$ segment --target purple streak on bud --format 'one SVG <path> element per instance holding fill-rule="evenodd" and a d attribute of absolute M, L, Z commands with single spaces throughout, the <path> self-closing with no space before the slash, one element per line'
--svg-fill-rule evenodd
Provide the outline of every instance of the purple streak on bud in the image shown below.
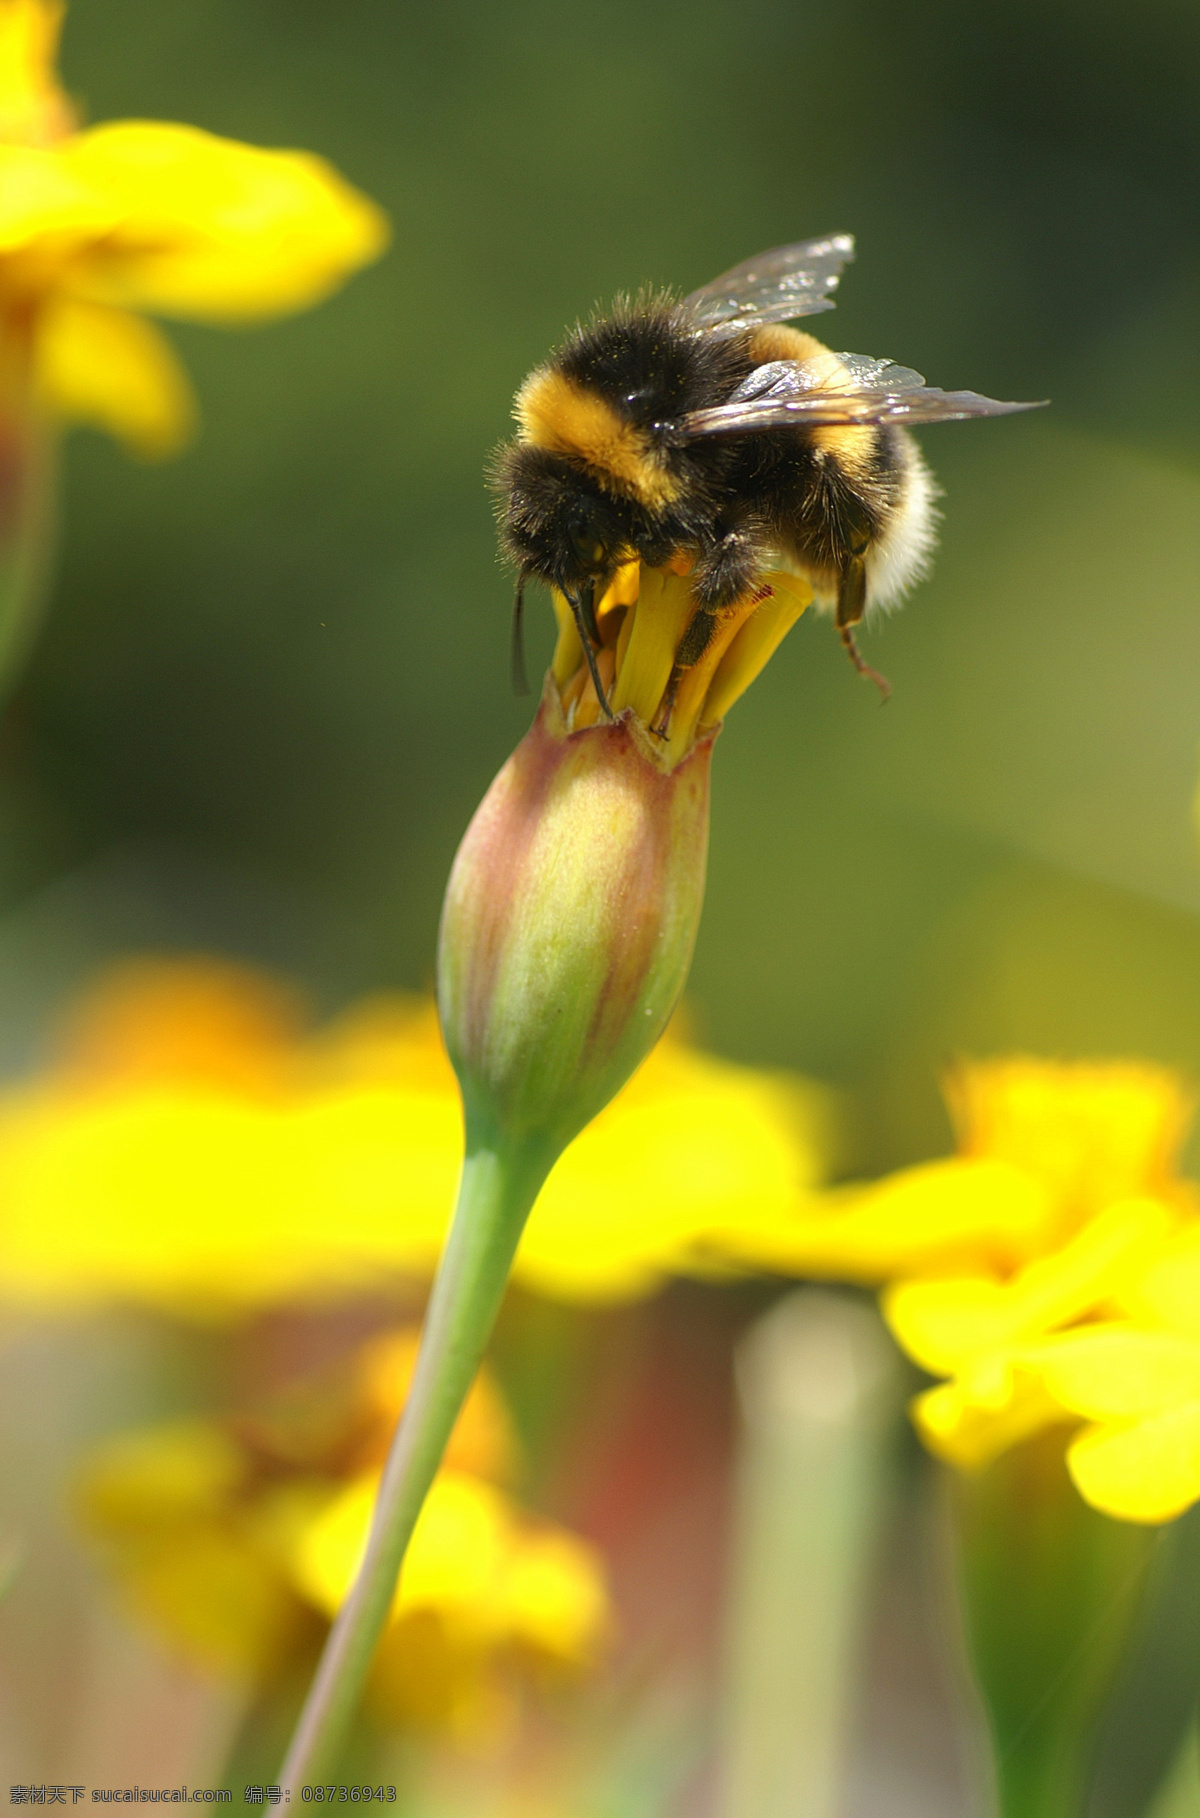
<path fill-rule="evenodd" d="M 673 771 L 665 772 L 653 740 L 630 714 L 568 735 L 552 683 L 548 684 L 535 724 L 494 781 L 464 837 L 449 879 L 439 947 L 439 999 L 447 1044 L 463 1089 L 469 1146 L 521 1152 L 548 1167 L 576 1133 L 608 1102 L 657 1040 L 680 996 L 690 964 L 703 896 L 707 841 L 710 755 L 715 733 L 704 736 Z"/>

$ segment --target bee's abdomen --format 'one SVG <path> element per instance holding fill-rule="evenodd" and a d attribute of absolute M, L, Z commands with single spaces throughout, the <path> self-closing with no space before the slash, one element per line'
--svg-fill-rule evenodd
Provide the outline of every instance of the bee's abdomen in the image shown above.
<path fill-rule="evenodd" d="M 789 429 L 764 432 L 754 449 L 746 449 L 747 468 L 742 481 L 743 496 L 754 499 L 772 538 L 812 583 L 819 599 L 835 598 L 842 574 L 853 558 L 866 559 L 869 604 L 887 602 L 919 576 L 933 541 L 932 483 L 914 443 L 905 432 L 889 427 L 854 427 L 815 430 Z"/>

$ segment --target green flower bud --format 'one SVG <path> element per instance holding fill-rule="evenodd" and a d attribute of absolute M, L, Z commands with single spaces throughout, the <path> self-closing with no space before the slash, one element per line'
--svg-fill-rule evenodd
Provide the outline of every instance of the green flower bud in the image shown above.
<path fill-rule="evenodd" d="M 494 781 L 463 839 L 449 881 L 439 942 L 439 998 L 445 1036 L 465 1100 L 468 1147 L 520 1154 L 527 1166 L 549 1166 L 574 1135 L 607 1103 L 657 1041 L 681 993 L 690 964 L 703 897 L 707 843 L 710 757 L 716 729 L 701 737 L 674 769 L 666 769 L 652 736 L 632 712 L 568 733 L 555 686 L 549 681 L 535 724 Z"/>

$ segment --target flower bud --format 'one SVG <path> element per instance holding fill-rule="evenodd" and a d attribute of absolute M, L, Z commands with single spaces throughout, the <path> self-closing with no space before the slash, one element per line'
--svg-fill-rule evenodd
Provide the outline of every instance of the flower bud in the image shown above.
<path fill-rule="evenodd" d="M 806 584 L 789 575 L 766 577 L 746 599 L 714 612 L 694 595 L 687 552 L 656 572 L 633 560 L 618 569 L 587 622 L 582 603 L 555 598 L 561 632 L 536 723 L 495 780 L 466 833 L 449 878 L 439 942 L 439 1004 L 446 1041 L 464 1099 L 466 1150 L 456 1209 L 430 1298 L 414 1379 L 386 1467 L 359 1577 L 334 1626 L 282 1773 L 290 1787 L 314 1780 L 342 1746 L 416 1521 L 491 1334 L 526 1218 L 547 1175 L 565 1146 L 610 1100 L 660 1036 L 686 981 L 704 892 L 710 753 L 721 719 L 813 597 Z M 705 636 L 688 635 L 701 611 Z"/>
<path fill-rule="evenodd" d="M 447 1044 L 465 1096 L 468 1150 L 482 1146 L 520 1155 L 527 1166 L 549 1168 L 562 1148 L 605 1105 L 658 1039 L 680 995 L 690 964 L 704 891 L 712 730 L 672 769 L 665 768 L 651 738 L 633 712 L 568 733 L 556 687 L 550 679 L 533 726 L 491 786 L 465 835 L 450 876 L 440 935 L 439 998 Z"/>

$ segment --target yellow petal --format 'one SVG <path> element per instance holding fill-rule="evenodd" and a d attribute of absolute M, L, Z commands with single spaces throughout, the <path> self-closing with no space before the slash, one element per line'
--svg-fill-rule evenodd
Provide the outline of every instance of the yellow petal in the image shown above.
<path fill-rule="evenodd" d="M 518 1444 L 508 1408 L 486 1369 L 477 1376 L 461 1411 L 443 1458 L 448 1467 L 495 1482 L 513 1475 Z M 420 1327 L 412 1326 L 378 1335 L 361 1349 L 357 1363 L 360 1405 L 378 1426 L 381 1445 L 377 1455 L 381 1464 L 408 1395 L 420 1341 Z M 361 1448 L 357 1455 L 362 1462 L 369 1462 Z"/>
<path fill-rule="evenodd" d="M 70 139 L 58 153 L 71 174 L 122 210 L 118 226 L 91 254 L 76 286 L 94 300 L 204 320 L 245 321 L 302 309 L 327 295 L 351 272 L 380 256 L 389 234 L 383 213 L 320 158 L 301 152 L 266 150 L 223 139 L 185 125 L 127 120 L 98 127 Z"/>
<path fill-rule="evenodd" d="M 699 718 L 702 726 L 706 727 L 718 722 L 763 669 L 786 634 L 813 601 L 812 589 L 805 580 L 783 571 L 770 571 L 761 578 L 772 590 L 771 594 L 738 629 L 715 668 Z"/>
<path fill-rule="evenodd" d="M 73 123 L 70 107 L 57 82 L 54 65 L 64 12 L 63 0 L 0 0 L 0 141 L 37 145 L 51 143 L 69 131 Z"/>
<path fill-rule="evenodd" d="M 1175 1185 L 1178 1153 L 1192 1115 L 1193 1105 L 1178 1076 L 1167 1069 L 1140 1062 L 1066 1063 L 1019 1057 L 959 1064 L 945 1080 L 946 1097 L 959 1132 L 962 1153 L 1003 1159 L 1041 1178 L 1059 1205 L 1061 1229 L 1068 1230 L 1116 1199 L 1168 1193 Z"/>
<path fill-rule="evenodd" d="M 1107 1421 L 1158 1413 L 1186 1402 L 1200 1401 L 1200 1343 L 1174 1334 L 1143 1331 L 1128 1326 L 1106 1325 L 1065 1334 L 1040 1349 L 1037 1357 L 1048 1391 L 1065 1406 L 1087 1419 Z"/>
<path fill-rule="evenodd" d="M 68 259 L 77 256 L 79 249 L 113 232 L 125 212 L 119 199 L 97 189 L 58 152 L 13 145 L 0 145 L 0 252 L 5 253 L 4 289 L 7 296 L 24 288 L 43 290 L 49 281 L 59 281 Z M 28 267 L 12 263 L 14 256 L 36 245 L 40 251 L 39 263 Z"/>
<path fill-rule="evenodd" d="M 108 431 L 145 457 L 160 457 L 176 452 L 193 434 L 196 412 L 191 385 L 165 337 L 151 323 L 124 311 L 59 297 L 40 312 L 37 329 L 36 362 L 38 384 L 47 406 L 58 415 Z"/>
<path fill-rule="evenodd" d="M 242 1677 L 257 1675 L 275 1661 L 291 1639 L 296 1607 L 290 1589 L 239 1522 L 251 1467 L 240 1447 L 217 1424 L 196 1419 L 117 1436 L 98 1447 L 85 1464 L 75 1486 L 74 1506 L 82 1525 L 107 1562 L 128 1604 L 171 1646 L 204 1669 Z"/>
<path fill-rule="evenodd" d="M 701 656 L 682 673 L 670 719 L 667 753 L 670 762 L 678 762 L 691 747 L 717 671 L 739 634 L 757 617 L 761 608 L 752 594 L 715 613 L 711 634 Z M 800 614 L 798 610 L 785 619 L 773 641 L 768 639 L 761 668 L 790 624 Z M 746 686 L 754 676 L 746 674 Z M 713 712 L 710 724 L 720 716 Z M 768 608 L 775 602 L 767 600 Z"/>
<path fill-rule="evenodd" d="M 122 968 L 76 1018 L 64 1062 L 35 1082 L 0 1092 L 0 1296 L 50 1306 L 90 1305 L 117 1296 L 204 1318 L 289 1299 L 326 1300 L 431 1271 L 444 1237 L 461 1160 L 460 1100 L 431 1005 L 391 999 L 357 1009 L 327 1031 L 305 1038 L 264 981 L 204 962 L 182 966 Z M 772 1234 L 787 1236 L 816 1197 L 827 1165 L 832 1117 L 829 1095 L 811 1084 L 722 1062 L 670 1037 L 563 1158 L 535 1209 L 516 1266 L 517 1278 L 539 1290 L 573 1298 L 610 1301 L 652 1291 L 668 1274 L 755 1269 Z"/>
<path fill-rule="evenodd" d="M 554 678 L 560 689 L 564 688 L 583 662 L 583 649 L 570 606 L 559 590 L 551 588 L 551 599 L 558 627 L 558 633 L 551 667 Z"/>
<path fill-rule="evenodd" d="M 611 693 L 611 705 L 616 714 L 630 707 L 641 720 L 650 725 L 658 710 L 674 664 L 676 650 L 696 604 L 687 579 L 669 570 L 642 567 L 640 578 L 640 590 L 628 640 L 624 645 L 622 666 Z"/>
<path fill-rule="evenodd" d="M 401 1273 L 428 1275 L 441 1245 L 459 1163 L 461 1116 L 450 1095 L 401 1093 L 382 1083 L 373 1088 L 327 1092 L 282 1107 L 246 1102 L 210 1089 L 164 1087 L 71 1103 L 52 1094 L 0 1116 L 0 1189 L 4 1202 L 0 1247 L 8 1261 L 4 1290 L 35 1303 L 68 1305 L 131 1297 L 198 1317 L 294 1298 L 329 1298 Z"/>
<path fill-rule="evenodd" d="M 76 1505 L 83 1521 L 94 1533 L 111 1538 L 151 1530 L 164 1524 L 213 1516 L 232 1504 L 245 1475 L 245 1461 L 233 1440 L 210 1422 L 190 1419 L 115 1436 L 95 1450 L 77 1482 Z"/>
<path fill-rule="evenodd" d="M 788 1230 L 822 1176 L 829 1142 L 830 1101 L 817 1087 L 717 1060 L 669 1038 L 656 1049 L 626 1088 L 563 1153 L 534 1208 L 517 1256 L 514 1279 L 562 1298 L 617 1301 L 652 1291 L 673 1271 L 755 1267 L 753 1241 L 741 1250 L 742 1231 Z"/>
<path fill-rule="evenodd" d="M 489 1631 L 494 1625 L 494 1588 L 510 1541 L 515 1512 L 503 1494 L 485 1481 L 460 1473 L 443 1470 L 433 1484 L 414 1531 L 392 1607 L 393 1620 L 403 1609 L 428 1608 L 457 1619 L 471 1631 Z M 304 1595 L 330 1616 L 336 1613 L 352 1585 L 362 1561 L 378 1484 L 373 1473 L 352 1483 L 321 1512 L 301 1540 L 294 1561 L 295 1582 Z"/>
<path fill-rule="evenodd" d="M 1119 1298 L 1120 1307 L 1135 1323 L 1165 1327 L 1200 1340 L 1200 1225 L 1193 1223 L 1184 1227 L 1150 1258 L 1144 1268 L 1132 1274 L 1122 1288 Z"/>
<path fill-rule="evenodd" d="M 544 1530 L 525 1536 L 515 1548 L 504 1575 L 503 1592 L 507 1628 L 515 1639 L 551 1658 L 575 1667 L 589 1665 L 611 1628 L 611 1610 L 604 1567 L 600 1553 L 575 1536 L 562 1531 Z"/>
<path fill-rule="evenodd" d="M 1024 1253 L 1035 1239 L 1047 1214 L 1048 1199 L 1038 1182 L 1010 1165 L 984 1160 L 935 1162 L 904 1170 L 873 1187 L 849 1189 L 827 1197 L 823 1208 L 799 1207 L 793 1218 L 748 1223 L 740 1233 L 722 1232 L 721 1243 L 750 1266 L 876 1283 L 890 1276 L 932 1272 L 956 1266 L 1007 1264 Z"/>
<path fill-rule="evenodd" d="M 939 1385 L 916 1398 L 910 1412 L 924 1442 L 931 1451 L 959 1468 L 969 1470 L 981 1467 L 1011 1446 L 1064 1419 L 1063 1409 L 1048 1395 L 1036 1374 L 1007 1368 L 988 1383 L 952 1382 Z"/>
<path fill-rule="evenodd" d="M 1101 1427 L 1085 1433 L 1069 1447 L 1067 1458 L 1072 1477 L 1085 1500 L 1106 1514 L 1129 1521 L 1159 1524 L 1173 1519 L 1200 1498 L 1200 1404 L 1198 1400 L 1127 1426 Z"/>
<path fill-rule="evenodd" d="M 1060 1250 L 1027 1266 L 1007 1283 L 979 1277 L 940 1281 L 900 1283 L 885 1296 L 885 1314 L 898 1340 L 916 1360 L 935 1372 L 954 1373 L 970 1358 L 1030 1339 L 1082 1316 L 1114 1297 L 1129 1271 L 1168 1234 L 1174 1214 L 1172 1208 L 1154 1200 L 1135 1200 L 1109 1207 Z"/>
<path fill-rule="evenodd" d="M 924 1368 L 939 1374 L 953 1374 L 965 1361 L 981 1351 L 995 1348 L 1011 1335 L 1013 1322 L 1008 1286 L 985 1278 L 965 1278 L 943 1281 L 898 1283 L 885 1292 L 882 1306 L 889 1327 L 905 1352 Z"/>
<path fill-rule="evenodd" d="M 609 1626 L 609 1607 L 602 1563 L 593 1549 L 566 1531 L 547 1523 L 533 1527 L 503 1492 L 473 1475 L 445 1469 L 438 1474 L 415 1527 L 392 1608 L 392 1621 L 424 1611 L 436 1614 L 464 1648 L 493 1647 L 518 1640 L 565 1661 L 581 1661 L 592 1653 Z M 378 1479 L 373 1476 L 358 1479 L 315 1516 L 296 1546 L 291 1570 L 298 1590 L 329 1616 L 337 1612 L 356 1576 L 364 1550 Z"/>
<path fill-rule="evenodd" d="M 302 1020 L 294 995 L 275 980 L 228 961 L 198 955 L 188 959 L 136 956 L 111 965 L 69 1008 L 56 1031 L 56 1055 L 73 1086 L 111 1090 L 116 1084 L 129 1088 L 185 1083 L 230 1088 L 266 1100 L 276 1097 L 289 1079 Z"/>
<path fill-rule="evenodd" d="M 239 1534 L 197 1525 L 162 1538 L 117 1563 L 116 1571 L 124 1596 L 134 1611 L 183 1656 L 205 1670 L 243 1680 L 260 1681 L 286 1658 L 295 1640 L 297 1605 L 289 1587 Z"/>

